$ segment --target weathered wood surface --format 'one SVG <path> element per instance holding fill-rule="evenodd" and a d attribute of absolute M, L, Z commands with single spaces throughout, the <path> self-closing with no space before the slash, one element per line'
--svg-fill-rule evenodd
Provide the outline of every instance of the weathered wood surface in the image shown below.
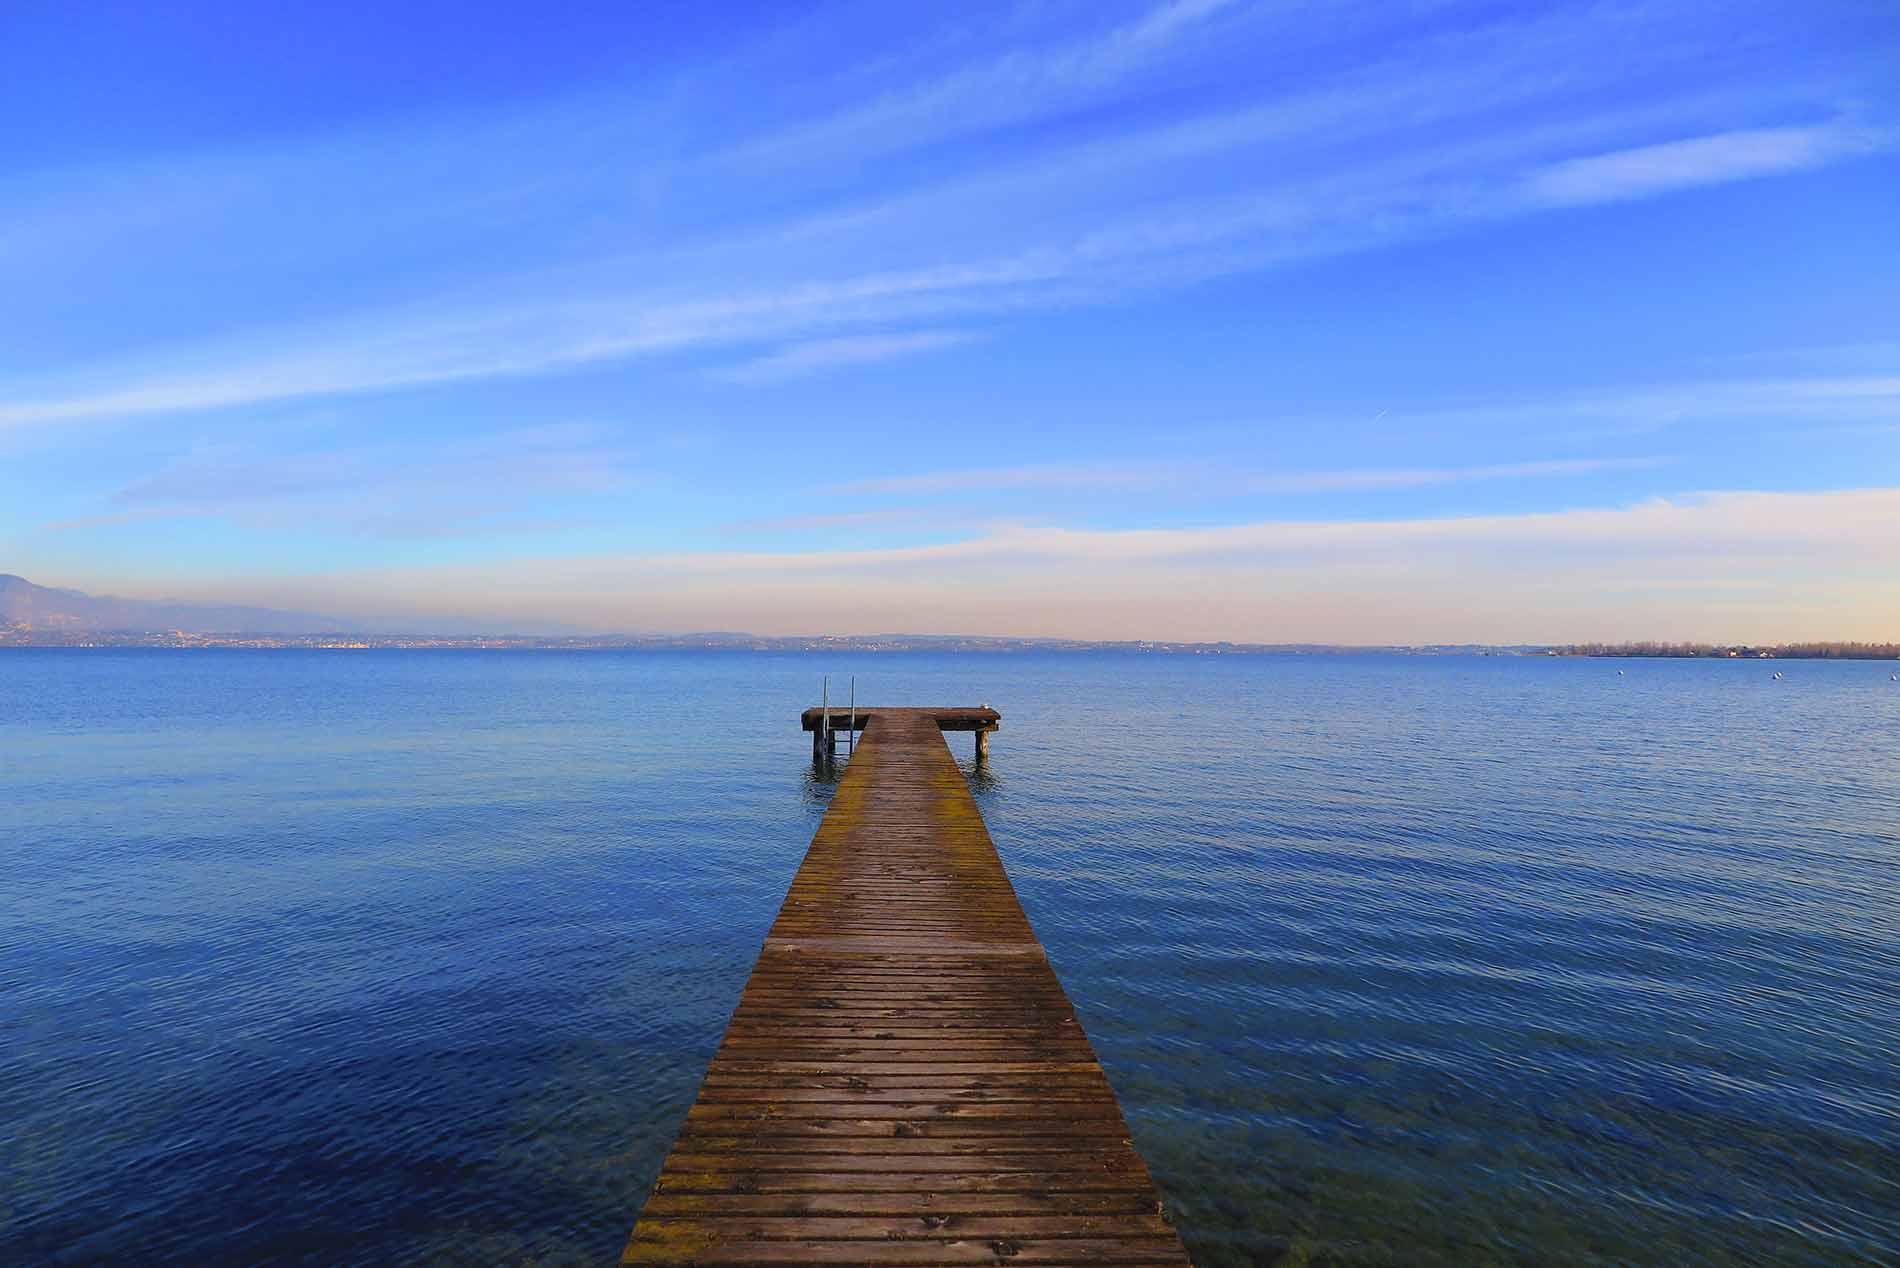
<path fill-rule="evenodd" d="M 1001 713 L 988 707 L 879 709 L 860 705 L 855 712 L 855 723 L 858 729 L 864 729 L 872 718 L 879 713 L 933 720 L 940 731 L 993 731 L 1000 725 Z M 842 731 L 852 724 L 853 711 L 846 705 L 831 705 L 829 709 L 831 730 Z M 821 706 L 805 709 L 801 716 L 802 730 L 810 732 L 818 729 L 820 718 L 828 711 Z"/>
<path fill-rule="evenodd" d="M 940 727 L 941 718 L 995 711 L 866 709 L 872 719 L 788 893 L 708 1073 L 625 1249 L 628 1264 L 1183 1264 L 1188 1262 L 1084 1032 L 1036 940 Z"/>

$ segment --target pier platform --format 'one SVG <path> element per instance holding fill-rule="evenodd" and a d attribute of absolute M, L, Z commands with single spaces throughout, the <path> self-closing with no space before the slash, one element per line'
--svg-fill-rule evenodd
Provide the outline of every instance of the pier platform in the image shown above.
<path fill-rule="evenodd" d="M 1186 1258 L 1093 1050 L 1030 926 L 943 733 L 948 729 L 993 732 L 1001 719 L 993 709 L 858 709 L 862 735 L 764 946 L 701 1087 L 626 1246 L 623 1263 L 681 1265 L 1187 1264 Z M 825 730 L 810 709 L 806 729 Z"/>

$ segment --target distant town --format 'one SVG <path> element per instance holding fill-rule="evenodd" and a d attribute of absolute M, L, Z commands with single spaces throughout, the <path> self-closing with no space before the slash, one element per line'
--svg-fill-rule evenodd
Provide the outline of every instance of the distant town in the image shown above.
<path fill-rule="evenodd" d="M 1587 643 L 1558 649 L 1560 654 L 1607 657 L 1808 659 L 1900 660 L 1900 643 L 1838 642 L 1809 642 L 1764 646 L 1647 642 L 1615 644 Z"/>

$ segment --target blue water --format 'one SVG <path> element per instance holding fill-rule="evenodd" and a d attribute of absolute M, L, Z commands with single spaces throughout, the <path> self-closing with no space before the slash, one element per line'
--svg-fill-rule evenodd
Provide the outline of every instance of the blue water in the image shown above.
<path fill-rule="evenodd" d="M 1468 658 L 12 651 L 0 653 L 0 1255 L 5 1263 L 606 1263 L 619 1251 L 828 797 L 795 721 L 825 673 L 858 675 L 860 697 L 888 703 L 993 703 L 1007 716 L 977 794 L 1024 902 L 1088 1028 L 1192 1252 L 1201 1263 L 1871 1263 L 1900 1261 L 1900 687 L 1878 663 L 1737 663 Z"/>

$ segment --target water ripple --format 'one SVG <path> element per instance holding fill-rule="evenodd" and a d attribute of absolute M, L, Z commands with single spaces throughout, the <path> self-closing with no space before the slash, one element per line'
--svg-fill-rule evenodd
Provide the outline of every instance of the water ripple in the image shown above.
<path fill-rule="evenodd" d="M 861 694 L 894 703 L 995 701 L 1007 716 L 989 767 L 966 767 L 1028 909 L 1087 1025 L 1199 1262 L 1702 1264 L 1900 1262 L 1900 698 L 1880 665 L 1813 664 L 1767 693 L 1754 666 L 1646 662 L 1621 679 L 1597 661 L 1459 658 L 813 657 L 37 652 L 0 655 L 0 790 L 9 875 L 0 927 L 0 1261 L 229 1263 L 606 1262 L 616 1251 L 671 1139 L 834 782 L 811 769 L 794 720 L 822 672 L 859 674 Z"/>

